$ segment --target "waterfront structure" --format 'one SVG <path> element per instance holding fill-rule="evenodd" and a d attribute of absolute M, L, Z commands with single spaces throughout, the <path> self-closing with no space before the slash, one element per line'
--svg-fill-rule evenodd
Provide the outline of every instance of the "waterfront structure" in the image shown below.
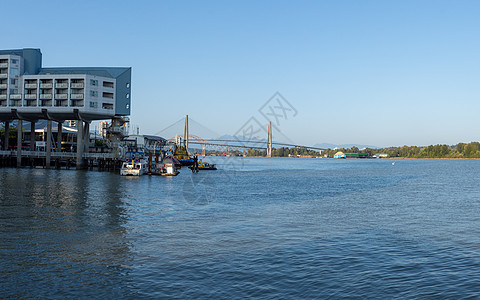
<path fill-rule="evenodd" d="M 19 131 L 17 145 L 22 145 L 22 121 L 30 121 L 33 131 L 38 120 L 47 120 L 47 168 L 49 164 L 49 154 L 51 150 L 51 135 L 52 121 L 57 122 L 60 135 L 62 131 L 62 123 L 66 120 L 74 120 L 77 127 L 77 167 L 82 167 L 84 150 L 88 148 L 89 127 L 90 121 L 112 119 L 111 134 L 115 135 L 115 130 L 119 129 L 119 135 L 123 130 L 124 124 L 130 114 L 131 104 L 131 67 L 73 67 L 43 68 L 42 63 L 42 54 L 40 49 L 25 48 L 27 49 L 0 50 L 0 121 L 5 122 L 5 136 L 8 136 L 10 122 L 17 119 Z M 17 164 L 21 164 L 21 147 L 17 147 Z M 3 144 L 4 149 L 8 149 L 8 137 Z"/>

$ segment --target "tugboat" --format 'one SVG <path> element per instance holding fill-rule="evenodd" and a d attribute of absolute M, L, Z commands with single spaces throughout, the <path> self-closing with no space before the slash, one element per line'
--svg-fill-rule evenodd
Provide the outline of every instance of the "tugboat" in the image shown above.
<path fill-rule="evenodd" d="M 189 166 L 193 165 L 194 161 L 193 160 L 184 149 L 183 147 L 175 147 L 174 151 L 173 152 L 173 156 L 180 162 L 181 166 Z"/>
<path fill-rule="evenodd" d="M 199 161 L 198 162 L 198 166 L 189 166 L 188 168 L 192 170 L 192 171 L 199 170 L 217 170 L 215 164 L 210 164 L 201 160 Z"/>

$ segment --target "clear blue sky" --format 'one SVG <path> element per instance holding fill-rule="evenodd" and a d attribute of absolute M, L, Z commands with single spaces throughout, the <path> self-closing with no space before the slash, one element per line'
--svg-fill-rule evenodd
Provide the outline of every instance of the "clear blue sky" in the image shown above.
<path fill-rule="evenodd" d="M 278 90 L 298 111 L 297 116 L 280 125 L 280 129 L 294 142 L 310 145 L 323 142 L 368 144 L 380 146 L 421 145 L 478 141 L 480 134 L 480 1 L 401 1 L 8 1 L 2 4 L 2 49 L 30 47 L 42 48 L 44 66 L 132 66 L 132 124 L 139 126 L 142 133 L 153 134 L 173 123 L 186 114 L 219 134 L 234 134 L 252 115 L 260 119 L 258 109 Z"/>

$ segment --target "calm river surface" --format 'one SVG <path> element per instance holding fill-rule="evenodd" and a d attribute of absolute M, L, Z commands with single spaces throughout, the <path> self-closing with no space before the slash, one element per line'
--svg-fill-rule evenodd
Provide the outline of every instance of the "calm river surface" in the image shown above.
<path fill-rule="evenodd" d="M 361 298 L 457 298 L 480 297 L 480 160 L 395 160 L 359 160 L 256 158 L 215 158 L 221 170 L 194 174 L 184 168 L 178 177 L 123 177 L 109 172 L 32 169 L 0 169 L 0 298 L 229 298 L 288 298 L 292 299 L 356 297 Z"/>

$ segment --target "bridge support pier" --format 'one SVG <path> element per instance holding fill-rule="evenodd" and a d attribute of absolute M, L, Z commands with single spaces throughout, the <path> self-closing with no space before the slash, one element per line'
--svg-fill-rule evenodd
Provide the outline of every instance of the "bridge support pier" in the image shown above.
<path fill-rule="evenodd" d="M 52 139 L 52 122 L 51 120 L 47 120 L 47 129 L 46 148 L 46 168 L 49 169 L 51 164 L 51 157 Z"/>

